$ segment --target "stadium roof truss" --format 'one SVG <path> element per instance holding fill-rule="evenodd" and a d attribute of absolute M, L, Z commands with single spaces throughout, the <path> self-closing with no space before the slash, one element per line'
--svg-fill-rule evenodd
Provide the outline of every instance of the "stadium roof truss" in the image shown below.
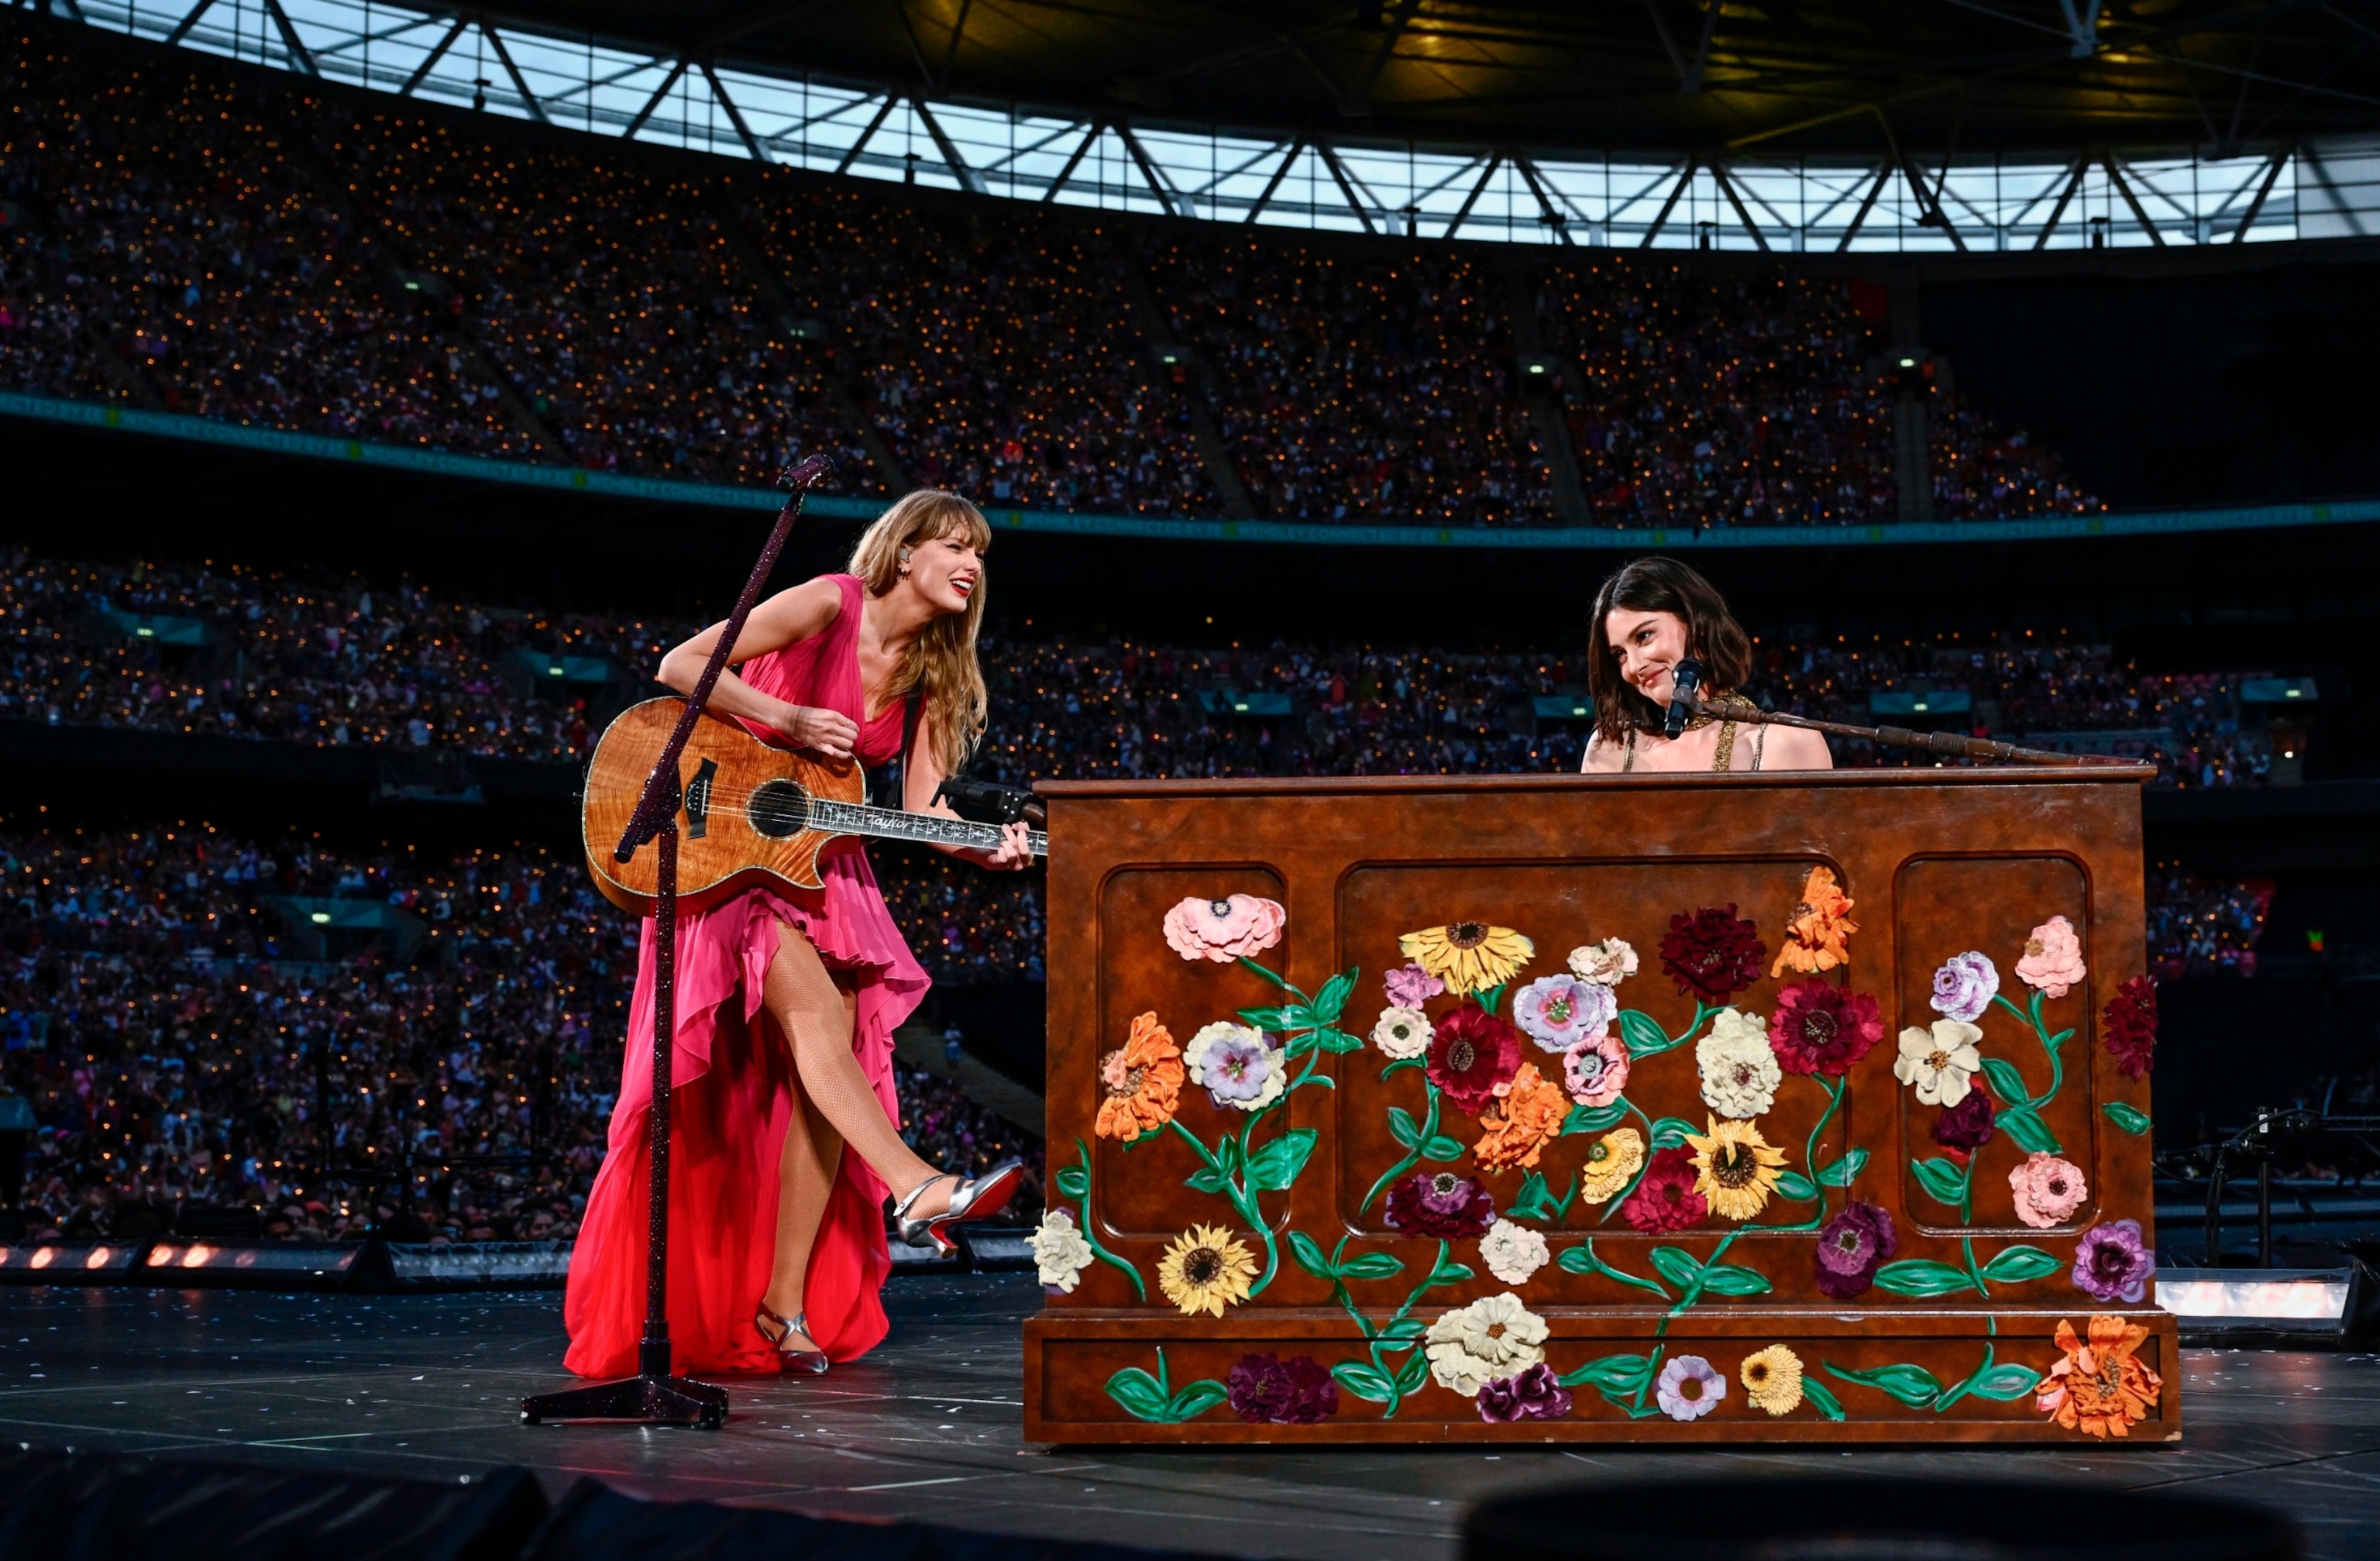
<path fill-rule="evenodd" d="M 1297 131 L 1249 134 L 1099 110 L 1047 110 L 789 70 L 716 53 L 718 43 L 662 52 L 441 6 L 339 0 L 55 0 L 60 9 L 97 27 L 350 84 L 587 132 L 794 167 L 1040 202 L 1273 226 L 1580 247 L 1804 251 L 2012 251 L 2102 247 L 2189 246 L 2380 234 L 2380 138 L 2332 138 L 2229 154 L 2130 154 L 2105 146 L 2067 156 L 1975 154 L 1927 157 L 1894 143 L 1888 120 L 1882 155 L 1765 153 L 1760 143 L 1721 152 L 1586 154 L 1512 145 L 1435 145 Z M 1708 50 L 1703 39 L 1672 38 L 1689 80 Z M 2080 26 L 2096 4 L 2061 0 Z M 920 80 L 935 75 L 921 52 Z"/>

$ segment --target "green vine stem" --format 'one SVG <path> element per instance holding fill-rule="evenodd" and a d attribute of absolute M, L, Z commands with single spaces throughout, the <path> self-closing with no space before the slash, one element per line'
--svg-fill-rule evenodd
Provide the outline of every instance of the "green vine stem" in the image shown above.
<path fill-rule="evenodd" d="M 1986 1344 L 1980 1365 L 1968 1377 L 1954 1385 L 1946 1385 L 1923 1366 L 1905 1362 L 1864 1370 L 1844 1369 L 1830 1361 L 1821 1361 L 1822 1371 L 1841 1382 L 1875 1388 L 1909 1409 L 1943 1413 L 1961 1399 L 1969 1396 L 2003 1402 L 2019 1399 L 2035 1391 L 2041 1373 L 2020 1363 L 1995 1364 L 1994 1346 Z"/>
<path fill-rule="evenodd" d="M 1621 1284 L 1646 1291 L 1662 1301 L 1670 1301 L 1670 1294 L 1658 1282 L 1650 1278 L 1634 1276 L 1611 1266 L 1595 1252 L 1591 1238 L 1565 1250 L 1558 1260 L 1560 1267 L 1566 1272 L 1581 1275 L 1599 1275 Z"/>
<path fill-rule="evenodd" d="M 1060 1169 L 1056 1178 L 1059 1192 L 1077 1205 L 1080 1215 L 1080 1230 L 1095 1257 L 1123 1271 L 1131 1282 L 1139 1300 L 1147 1301 L 1146 1286 L 1135 1266 L 1106 1247 L 1099 1240 L 1091 1212 L 1092 1166 L 1087 1144 L 1079 1136 L 1075 1139 L 1078 1154 L 1078 1165 Z"/>
<path fill-rule="evenodd" d="M 1415 1131 L 1405 1156 L 1374 1182 L 1359 1205 L 1358 1213 L 1366 1212 L 1388 1187 L 1427 1156 L 1444 1160 L 1461 1155 L 1461 1146 L 1439 1133 L 1442 1110 L 1442 1095 L 1436 1084 L 1424 1078 L 1427 1101 L 1426 1118 Z M 1400 1117 L 1409 1123 L 1411 1119 L 1399 1108 L 1390 1108 L 1392 1132 Z M 1383 1081 L 1402 1063 L 1391 1061 L 1382 1071 Z M 1453 1154 L 1432 1154 L 1432 1149 L 1444 1149 L 1448 1144 L 1454 1144 Z"/>
<path fill-rule="evenodd" d="M 1213 1379 L 1198 1379 L 1186 1384 L 1178 1391 L 1172 1388 L 1162 1346 L 1157 1348 L 1158 1373 L 1154 1377 L 1139 1367 L 1125 1367 L 1109 1378 L 1105 1389 L 1112 1399 L 1135 1418 L 1156 1423 L 1181 1424 L 1228 1400 L 1228 1387 Z"/>
<path fill-rule="evenodd" d="M 2015 1067 L 2001 1058 L 1985 1058 L 1981 1070 L 1991 1089 L 2004 1102 L 1998 1122 L 2021 1147 L 2032 1152 L 2060 1154 L 2063 1148 L 2039 1115 L 2058 1096 L 2064 1083 L 2061 1047 L 2076 1032 L 2070 1027 L 2052 1035 L 2043 1015 L 2044 993 L 2034 991 L 2028 1010 L 2018 1008 L 2006 995 L 1996 993 L 1991 1002 L 2031 1028 L 2047 1058 L 2050 1072 L 2049 1087 L 2038 1096 L 2031 1095 Z"/>
<path fill-rule="evenodd" d="M 1818 1141 L 1843 1102 L 1845 1090 L 1841 1081 L 1813 1073 L 1811 1077 L 1829 1097 L 1805 1142 L 1804 1165 L 1809 1168 L 1806 1196 L 1785 1193 L 1793 1202 L 1815 1202 L 1816 1209 L 1807 1219 L 1786 1225 L 1759 1225 L 1742 1227 L 1769 1232 L 1803 1232 L 1818 1230 L 1824 1222 L 1824 1179 L 1832 1173 L 1833 1168 L 1821 1168 L 1817 1163 Z M 1864 1162 L 1864 1157 L 1855 1163 L 1849 1156 L 1837 1164 L 1847 1168 L 1840 1181 L 1847 1190 Z"/>
<path fill-rule="evenodd" d="M 1403 1271 L 1403 1262 L 1388 1252 L 1366 1253 L 1351 1261 L 1343 1258 L 1349 1237 L 1342 1235 L 1330 1257 L 1324 1258 L 1318 1244 L 1301 1231 L 1292 1233 L 1293 1257 L 1307 1272 L 1332 1283 L 1334 1300 L 1351 1317 L 1366 1344 L 1368 1361 L 1342 1361 L 1331 1369 L 1334 1379 L 1353 1395 L 1383 1405 L 1383 1418 L 1394 1418 L 1403 1398 L 1421 1389 L 1429 1379 L 1427 1352 L 1418 1349 L 1427 1327 L 1410 1314 L 1431 1289 L 1463 1283 L 1474 1277 L 1468 1266 L 1449 1262 L 1450 1243 L 1441 1238 L 1429 1272 L 1417 1283 L 1386 1323 L 1375 1328 L 1345 1286 L 1348 1278 L 1376 1279 L 1392 1277 Z M 1390 1364 L 1389 1353 L 1414 1352 L 1402 1364 Z"/>
<path fill-rule="evenodd" d="M 1220 1141 L 1220 1154 L 1211 1150 L 1175 1118 L 1168 1123 L 1194 1150 L 1204 1164 L 1208 1185 L 1202 1185 L 1200 1176 L 1194 1175 L 1191 1184 L 1202 1190 L 1222 1192 L 1265 1249 L 1265 1265 L 1259 1277 L 1250 1287 L 1249 1297 L 1259 1294 L 1269 1286 L 1278 1268 L 1278 1246 L 1270 1226 L 1262 1216 L 1256 1198 L 1245 1184 L 1248 1134 L 1264 1112 L 1251 1114 L 1236 1136 L 1228 1134 Z"/>

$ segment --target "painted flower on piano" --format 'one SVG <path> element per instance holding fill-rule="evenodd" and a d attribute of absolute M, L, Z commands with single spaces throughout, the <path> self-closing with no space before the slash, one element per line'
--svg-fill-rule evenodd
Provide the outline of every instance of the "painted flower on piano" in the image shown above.
<path fill-rule="evenodd" d="M 1839 1212 L 1821 1230 L 1815 1255 L 1815 1279 L 1819 1291 L 1837 1300 L 1853 1300 L 1866 1293 L 1883 1265 L 1897 1252 L 1897 1229 L 1889 1213 L 1877 1204 L 1853 1200 Z"/>
<path fill-rule="evenodd" d="M 1707 1119 L 1706 1135 L 1685 1134 L 1685 1143 L 1693 1150 L 1692 1162 L 1697 1174 L 1694 1189 L 1721 1218 L 1742 1221 L 1756 1216 L 1768 1201 L 1786 1159 L 1784 1150 L 1768 1144 L 1754 1122 Z"/>
<path fill-rule="evenodd" d="M 2036 1151 L 2009 1172 L 2017 1216 L 2034 1228 L 2050 1229 L 2070 1218 L 2088 1198 L 2087 1183 L 2080 1168 L 2066 1159 Z"/>
<path fill-rule="evenodd" d="M 1766 949 L 1753 922 L 1737 916 L 1734 903 L 1720 907 L 1707 907 L 1674 914 L 1660 945 L 1663 966 L 1682 994 L 1714 1006 L 1759 981 Z"/>
<path fill-rule="evenodd" d="M 1933 1022 L 1930 1030 L 1909 1027 L 1902 1031 L 1898 1040 L 1899 1055 L 1893 1067 L 1896 1078 L 1912 1088 L 1925 1104 L 1956 1107 L 1971 1092 L 1973 1076 L 1982 1068 L 1978 1045 L 1983 1034 L 1974 1024 L 1946 1017 Z"/>
<path fill-rule="evenodd" d="M 1630 1076 L 1631 1063 L 1624 1041 L 1608 1032 L 1572 1046 L 1564 1055 L 1564 1083 L 1574 1102 L 1593 1108 L 1610 1105 L 1624 1092 Z"/>
<path fill-rule="evenodd" d="M 1220 1318 L 1227 1306 L 1245 1301 L 1259 1267 L 1252 1252 L 1222 1227 L 1199 1225 L 1177 1237 L 1160 1259 L 1158 1276 L 1162 1291 L 1186 1315 L 1205 1313 Z"/>
<path fill-rule="evenodd" d="M 1603 1136 L 1591 1145 L 1580 1172 L 1579 1197 L 1589 1205 L 1601 1205 L 1627 1187 L 1645 1160 L 1645 1142 L 1636 1129 L 1623 1126 Z"/>
<path fill-rule="evenodd" d="M 1953 956 L 1934 974 L 1930 1004 L 1937 1011 L 1961 1023 L 1973 1023 L 1985 1011 L 1998 990 L 1999 977 L 1992 960 L 1981 951 L 1970 950 Z"/>
<path fill-rule="evenodd" d="M 1637 1186 L 1621 1205 L 1621 1213 L 1633 1228 L 1645 1234 L 1665 1234 L 1684 1229 L 1702 1222 L 1709 1211 L 1708 1202 L 1697 1189 L 1698 1175 L 1692 1155 L 1682 1147 L 1673 1146 L 1657 1150 Z"/>
<path fill-rule="evenodd" d="M 1543 1077 L 1535 1063 L 1523 1063 L 1504 1093 L 1493 1099 L 1478 1116 L 1484 1134 L 1473 1148 L 1474 1156 L 1484 1168 L 1497 1170 L 1536 1167 L 1545 1147 L 1559 1136 L 1570 1105 L 1561 1089 Z"/>
<path fill-rule="evenodd" d="M 1071 1212 L 1062 1208 L 1048 1212 L 1029 1240 L 1041 1285 L 1070 1294 L 1077 1286 L 1081 1273 L 1094 1261 L 1095 1253 L 1077 1227 Z"/>
<path fill-rule="evenodd" d="M 1426 1014 L 1416 1006 L 1392 1006 L 1385 1009 L 1370 1033 L 1371 1042 L 1391 1060 L 1409 1060 L 1427 1054 L 1434 1030 Z"/>
<path fill-rule="evenodd" d="M 1512 1024 L 1468 1003 L 1439 1021 L 1429 1043 L 1426 1076 L 1458 1109 L 1477 1113 L 1508 1089 L 1521 1064 L 1520 1034 Z"/>
<path fill-rule="evenodd" d="M 1534 955 L 1533 940 L 1513 929 L 1475 921 L 1463 921 L 1402 934 L 1400 950 L 1460 997 L 1503 986 L 1515 976 Z"/>
<path fill-rule="evenodd" d="M 1496 1278 L 1512 1286 L 1525 1283 L 1536 1271 L 1550 1262 L 1549 1249 L 1544 1234 L 1500 1217 L 1479 1242 L 1482 1261 Z"/>
<path fill-rule="evenodd" d="M 1281 1051 L 1259 1031 L 1225 1021 L 1201 1027 L 1183 1054 L 1190 1076 L 1206 1088 L 1216 1106 L 1252 1112 L 1260 1110 L 1280 1098 L 1285 1086 L 1285 1074 L 1281 1063 Z"/>
<path fill-rule="evenodd" d="M 1415 1172 L 1390 1186 L 1383 1216 L 1389 1228 L 1402 1234 L 1450 1240 L 1480 1236 L 1489 1229 L 1497 1216 L 1493 1200 L 1485 1185 L 1451 1171 Z"/>
<path fill-rule="evenodd" d="M 1787 938 L 1768 974 L 1776 978 L 1789 970 L 1806 974 L 1828 971 L 1848 962 L 1847 938 L 1859 929 L 1848 916 L 1855 902 L 1841 893 L 1832 869 L 1820 865 L 1810 869 L 1799 900 L 1787 919 Z"/>
<path fill-rule="evenodd" d="M 1801 1405 L 1804 1400 L 1803 1363 L 1791 1348 L 1779 1342 L 1745 1357 L 1738 1371 L 1751 1404 L 1775 1417 L 1784 1417 Z"/>
<path fill-rule="evenodd" d="M 1554 1420 L 1569 1416 L 1575 1402 L 1572 1391 L 1562 1386 L 1550 1366 L 1541 1361 L 1511 1377 L 1491 1379 L 1481 1386 L 1475 1402 L 1482 1420 L 1489 1423 L 1510 1423 L 1524 1420 Z"/>
<path fill-rule="evenodd" d="M 1125 1046 L 1106 1055 L 1099 1068 L 1105 1093 L 1097 1118 L 1096 1134 L 1129 1143 L 1171 1122 L 1178 1107 L 1179 1091 L 1185 1076 L 1180 1051 L 1153 1011 L 1135 1018 Z"/>
<path fill-rule="evenodd" d="M 2099 1314 L 2089 1319 L 2087 1339 L 2078 1338 L 2070 1322 L 2060 1320 L 2054 1339 L 2065 1355 L 2042 1380 L 2036 1391 L 2036 1409 L 2062 1426 L 2100 1437 L 2127 1436 L 2131 1426 L 2143 1420 L 2161 1397 L 2161 1377 L 2134 1354 L 2149 1332 L 2118 1315 Z"/>
<path fill-rule="evenodd" d="M 1544 1360 L 1543 1347 L 1550 1332 L 1544 1321 L 1527 1311 L 1519 1296 L 1507 1292 L 1487 1297 L 1442 1314 L 1427 1329 L 1426 1349 L 1432 1375 L 1441 1386 L 1472 1397 L 1488 1381 L 1514 1376 Z"/>
<path fill-rule="evenodd" d="M 1714 1014 L 1710 1029 L 1696 1044 L 1695 1058 L 1703 1101 L 1715 1112 L 1726 1118 L 1751 1119 L 1771 1108 L 1782 1076 L 1778 1057 L 1769 1043 L 1767 1028 L 1757 1015 L 1725 1007 Z"/>
<path fill-rule="evenodd" d="M 2116 1059 L 2119 1071 L 2127 1079 L 2138 1081 L 2152 1070 L 2158 1020 L 2155 986 L 2152 977 L 2136 975 L 2122 983 L 2102 1011 L 2101 1027 L 2102 1043 Z"/>
<path fill-rule="evenodd" d="M 1418 964 L 1409 963 L 1386 971 L 1384 977 L 1384 988 L 1390 1005 L 1394 1007 L 1418 1009 L 1430 998 L 1441 995 L 1446 989 L 1445 985 Z"/>
<path fill-rule="evenodd" d="M 1870 995 L 1840 988 L 1816 976 L 1783 986 L 1779 996 L 1779 1008 L 1769 1023 L 1767 1037 L 1781 1069 L 1799 1074 L 1821 1073 L 1839 1079 L 1882 1040 L 1885 1028 L 1876 1000 Z"/>
<path fill-rule="evenodd" d="M 2137 1220 L 2124 1219 L 2095 1226 L 2081 1236 L 2071 1274 L 2077 1287 L 2102 1303 L 2139 1304 L 2145 1297 L 2147 1284 L 2155 1272 L 2155 1252 L 2144 1245 L 2143 1229 Z"/>
<path fill-rule="evenodd" d="M 1562 972 L 1535 979 L 1513 994 L 1512 1011 L 1513 1020 L 1542 1049 L 1558 1054 L 1607 1029 L 1618 1014 L 1618 1002 L 1610 987 L 1585 981 Z"/>
<path fill-rule="evenodd" d="M 1631 945 L 1617 938 L 1609 938 L 1597 943 L 1573 948 L 1568 958 L 1569 969 L 1581 979 L 1606 986 L 1615 986 L 1627 977 L 1637 974 L 1640 959 Z"/>
<path fill-rule="evenodd" d="M 1226 962 L 1255 955 L 1279 943 L 1286 919 L 1284 908 L 1277 902 L 1245 894 L 1235 894 L 1226 898 L 1208 900 L 1194 896 L 1184 900 L 1168 911 L 1162 923 L 1166 943 L 1184 959 Z"/>
<path fill-rule="evenodd" d="M 1271 1354 L 1249 1353 L 1232 1367 L 1226 1378 L 1228 1404 L 1243 1420 L 1252 1423 L 1316 1424 L 1336 1413 L 1339 1404 L 1338 1387 L 1330 1373 L 1310 1356 L 1297 1355 L 1284 1359 Z"/>
<path fill-rule="evenodd" d="M 2015 968 L 2020 978 L 2052 998 L 2063 998 L 2073 986 L 2081 984 L 2086 974 L 2077 933 L 2066 916 L 2056 914 L 2032 931 Z"/>

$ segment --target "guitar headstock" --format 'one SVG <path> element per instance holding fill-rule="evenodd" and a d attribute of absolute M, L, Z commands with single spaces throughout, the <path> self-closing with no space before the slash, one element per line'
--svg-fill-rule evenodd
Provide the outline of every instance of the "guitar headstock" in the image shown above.
<path fill-rule="evenodd" d="M 790 491 L 800 492 L 814 487 L 830 474 L 832 468 L 832 462 L 823 454 L 813 454 L 783 467 L 778 476 L 778 486 Z"/>

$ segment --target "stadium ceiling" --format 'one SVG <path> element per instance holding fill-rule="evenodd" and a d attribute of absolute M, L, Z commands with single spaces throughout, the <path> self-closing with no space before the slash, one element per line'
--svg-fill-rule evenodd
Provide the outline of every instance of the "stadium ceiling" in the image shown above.
<path fill-rule="evenodd" d="M 1579 151 L 1835 153 L 2066 151 L 2089 146 L 2230 151 L 2380 127 L 2380 5 L 2368 0 L 507 0 L 493 15 L 668 50 L 837 75 L 899 91 L 1204 125 L 1434 142 L 1508 142 Z"/>

